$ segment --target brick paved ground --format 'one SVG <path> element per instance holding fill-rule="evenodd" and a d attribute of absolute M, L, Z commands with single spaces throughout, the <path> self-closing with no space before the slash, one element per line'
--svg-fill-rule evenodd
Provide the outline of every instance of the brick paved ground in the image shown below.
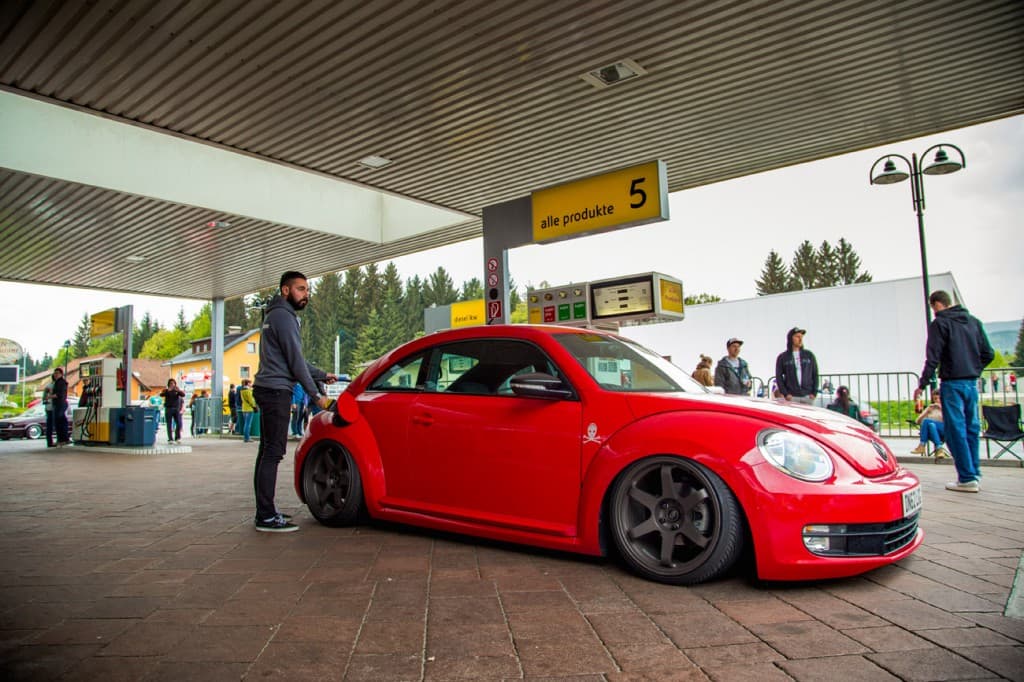
<path fill-rule="evenodd" d="M 331 529 L 319 526 L 295 500 L 286 459 L 277 498 L 281 507 L 294 513 L 303 530 L 289 535 L 259 534 L 251 526 L 251 465 L 256 446 L 212 438 L 197 442 L 192 453 L 148 456 L 91 452 L 83 448 L 49 451 L 35 443 L 0 443 L 0 677 L 5 680 L 175 680 L 286 679 L 409 680 L 537 678 L 592 680 L 897 680 L 1024 679 L 1024 621 L 1002 616 L 1024 545 L 1024 469 L 987 467 L 981 495 L 944 492 L 950 467 L 910 464 L 924 481 L 926 546 L 903 563 L 856 578 L 811 584 L 761 585 L 745 576 L 694 588 L 671 588 L 634 578 L 612 563 L 390 527 Z"/>

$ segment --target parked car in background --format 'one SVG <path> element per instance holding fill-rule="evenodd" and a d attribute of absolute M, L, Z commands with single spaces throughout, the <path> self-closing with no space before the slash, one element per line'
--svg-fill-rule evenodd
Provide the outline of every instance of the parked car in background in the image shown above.
<path fill-rule="evenodd" d="M 0 420 L 0 439 L 5 440 L 16 438 L 38 439 L 45 435 L 46 423 L 46 413 L 43 405 L 40 401 L 16 417 L 6 417 Z M 70 430 L 72 420 L 72 412 L 78 405 L 78 398 L 69 398 L 68 402 L 67 417 Z"/>
<path fill-rule="evenodd" d="M 617 554 L 632 571 L 646 579 L 672 584 L 694 584 L 725 575 L 746 550 L 754 556 L 758 577 L 767 580 L 804 580 L 855 575 L 909 556 L 920 544 L 921 485 L 874 432 L 850 418 L 808 406 L 714 395 L 659 355 L 619 336 L 596 331 L 541 325 L 493 325 L 445 331 L 419 338 L 382 356 L 358 376 L 330 409 L 313 417 L 294 457 L 295 487 L 314 518 L 327 526 L 346 526 L 371 518 L 592 555 Z"/>

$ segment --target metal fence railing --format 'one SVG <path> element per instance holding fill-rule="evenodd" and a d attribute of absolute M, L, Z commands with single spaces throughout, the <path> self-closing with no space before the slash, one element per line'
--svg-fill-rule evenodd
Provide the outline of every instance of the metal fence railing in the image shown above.
<path fill-rule="evenodd" d="M 874 373 L 830 373 L 820 375 L 821 389 L 817 402 L 823 407 L 834 399 L 835 391 L 841 386 L 849 387 L 852 401 L 871 412 L 871 419 L 877 422 L 877 431 L 884 437 L 917 437 L 916 419 L 918 414 L 915 410 L 913 394 L 918 384 L 918 375 L 914 372 L 878 372 Z M 979 379 L 979 419 L 981 406 L 1020 404 L 1020 392 L 1024 387 L 1019 386 L 1018 379 L 1021 375 L 1022 368 L 1008 367 L 995 370 L 986 370 Z M 771 398 L 775 388 L 774 376 L 766 380 L 754 376 L 751 394 L 755 397 Z M 926 395 L 922 397 L 926 403 L 930 397 Z"/>

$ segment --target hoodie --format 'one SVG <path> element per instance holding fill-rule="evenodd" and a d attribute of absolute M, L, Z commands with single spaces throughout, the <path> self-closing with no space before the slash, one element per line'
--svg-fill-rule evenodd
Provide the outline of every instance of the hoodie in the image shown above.
<path fill-rule="evenodd" d="M 280 295 L 276 295 L 269 304 L 264 317 L 260 347 L 260 367 L 255 377 L 254 386 L 266 389 L 287 390 L 290 396 L 295 382 L 300 383 L 309 396 L 320 396 L 320 391 L 314 380 L 325 381 L 327 376 L 325 372 L 311 365 L 305 361 L 302 353 L 298 317 L 290 303 Z"/>
<path fill-rule="evenodd" d="M 929 326 L 926 350 L 926 361 L 919 380 L 919 388 L 923 389 L 930 383 L 937 367 L 940 379 L 945 380 L 970 379 L 975 380 L 980 376 L 982 370 L 994 359 L 994 352 L 980 322 L 969 313 L 967 309 L 959 305 L 955 305 L 937 312 L 935 318 Z"/>
<path fill-rule="evenodd" d="M 787 335 L 787 350 L 777 357 L 775 377 L 777 384 L 777 390 L 783 395 L 790 395 L 796 397 L 805 397 L 817 395 L 818 390 L 818 366 L 814 354 L 805 348 L 800 348 L 800 377 L 798 381 L 795 361 L 792 354 L 794 349 L 793 338 L 795 334 L 792 329 Z"/>

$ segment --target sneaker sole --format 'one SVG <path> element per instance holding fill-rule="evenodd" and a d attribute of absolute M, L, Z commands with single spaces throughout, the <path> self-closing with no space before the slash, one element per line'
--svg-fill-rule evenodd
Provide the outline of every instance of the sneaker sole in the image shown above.
<path fill-rule="evenodd" d="M 283 533 L 299 531 L 299 527 L 294 525 L 290 527 L 284 527 L 276 528 L 256 526 L 256 530 L 260 532 Z"/>

